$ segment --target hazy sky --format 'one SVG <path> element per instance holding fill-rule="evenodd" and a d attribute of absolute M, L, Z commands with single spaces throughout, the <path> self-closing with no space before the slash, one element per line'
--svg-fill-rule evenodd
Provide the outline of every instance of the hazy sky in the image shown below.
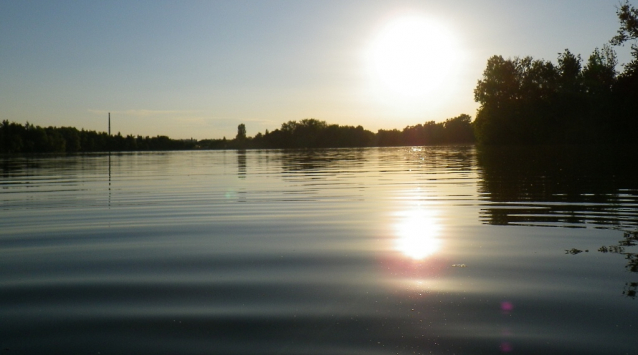
<path fill-rule="evenodd" d="M 0 0 L 0 119 L 46 126 L 69 126 L 106 132 L 108 111 L 112 115 L 112 131 L 137 135 L 167 135 L 173 138 L 234 138 L 238 124 L 245 123 L 248 136 L 278 128 L 284 121 L 314 118 L 343 125 L 360 125 L 369 130 L 400 128 L 432 120 L 439 121 L 465 113 L 474 116 L 477 106 L 472 93 L 490 55 L 529 56 L 556 61 L 557 54 L 566 48 L 587 58 L 594 48 L 603 46 L 615 33 L 619 26 L 615 13 L 619 0 L 568 0 L 346 1 L 24 1 Z M 434 87 L 421 91 L 395 83 L 391 88 L 379 75 L 377 49 L 388 29 L 402 18 L 424 18 L 435 38 L 427 47 L 422 59 L 439 58 L 425 74 L 408 65 L 386 64 L 385 71 L 403 70 L 402 76 L 443 74 L 444 82 L 431 80 Z M 628 61 L 628 48 L 619 48 L 620 63 Z M 443 38 L 455 47 L 449 50 L 437 38 Z M 380 52 L 402 52 L 386 45 Z M 392 36 L 389 43 L 402 42 Z"/>

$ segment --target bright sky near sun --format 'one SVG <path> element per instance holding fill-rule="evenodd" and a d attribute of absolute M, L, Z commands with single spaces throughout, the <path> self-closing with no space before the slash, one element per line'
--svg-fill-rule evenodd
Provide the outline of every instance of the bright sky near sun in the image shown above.
<path fill-rule="evenodd" d="M 525 56 L 556 61 L 557 54 L 567 48 L 586 59 L 595 47 L 601 47 L 617 32 L 618 22 L 615 13 L 619 0 L 513 1 L 509 0 L 405 1 L 300 1 L 4 1 L 0 2 L 0 119 L 43 126 L 68 126 L 106 132 L 107 114 L 111 111 L 113 132 L 138 135 L 167 135 L 172 138 L 234 138 L 239 124 L 245 123 L 248 136 L 278 128 L 285 121 L 312 118 L 342 125 L 360 125 L 371 130 L 401 128 L 432 120 L 439 121 L 465 113 L 474 116 L 477 105 L 473 100 L 473 90 L 490 55 Z M 628 48 L 619 48 L 620 63 L 628 61 Z"/>

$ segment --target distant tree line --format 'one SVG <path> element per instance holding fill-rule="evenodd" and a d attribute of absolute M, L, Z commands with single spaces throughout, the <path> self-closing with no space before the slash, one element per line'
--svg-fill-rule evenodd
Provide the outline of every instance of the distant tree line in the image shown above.
<path fill-rule="evenodd" d="M 633 141 L 638 130 L 638 46 L 634 43 L 631 47 L 632 59 L 620 74 L 615 70 L 618 63 L 615 51 L 608 44 L 595 49 L 584 64 L 579 54 L 575 55 L 568 50 L 558 55 L 557 64 L 547 61 L 530 57 L 505 59 L 501 56 L 494 56 L 489 59 L 485 70 L 474 91 L 475 101 L 481 103 L 474 122 L 475 134 L 479 143 L 490 144 L 614 144 Z M 616 36 L 610 41 L 611 45 L 619 45 L 638 38 L 638 10 L 626 1 L 617 11 L 621 26 Z"/>
<path fill-rule="evenodd" d="M 446 144 L 467 144 L 474 143 L 475 140 L 470 116 L 466 114 L 462 114 L 456 117 L 447 119 L 446 121 L 438 123 L 431 121 L 413 126 L 405 127 L 402 131 L 396 130 L 379 130 L 375 138 L 377 146 L 431 145 Z"/>
<path fill-rule="evenodd" d="M 246 128 L 244 124 L 239 124 L 237 136 L 231 140 L 202 140 L 197 143 L 202 148 L 214 149 L 233 148 L 239 149 L 252 148 L 329 148 L 352 147 L 387 146 L 428 145 L 445 144 L 474 144 L 474 138 L 471 117 L 465 113 L 457 117 L 448 119 L 443 122 L 436 123 L 432 121 L 412 126 L 408 126 L 403 129 L 379 130 L 376 134 L 359 126 L 342 126 L 311 118 L 283 123 L 280 128 L 270 132 L 266 130 L 264 134 L 258 133 L 253 137 L 246 137 Z"/>
<path fill-rule="evenodd" d="M 0 153 L 30 153 L 53 152 L 81 152 L 114 151 L 161 150 L 193 149 L 196 145 L 196 141 L 180 140 L 173 140 L 165 136 L 147 137 L 129 135 L 125 137 L 120 134 L 110 135 L 104 132 L 81 130 L 71 127 L 49 127 L 45 128 L 27 123 L 23 125 L 5 120 L 0 124 Z"/>
<path fill-rule="evenodd" d="M 5 120 L 0 125 L 0 153 L 78 152 L 159 150 L 218 149 L 277 148 L 326 148 L 349 147 L 425 145 L 465 143 L 473 143 L 474 139 L 470 115 L 463 114 L 439 123 L 433 121 L 406 127 L 402 130 L 379 130 L 376 134 L 359 126 L 342 126 L 315 119 L 304 119 L 300 121 L 290 121 L 282 124 L 280 129 L 258 133 L 253 137 L 246 136 L 246 127 L 243 123 L 238 126 L 237 136 L 233 139 L 174 140 L 165 136 L 149 137 L 135 136 L 109 135 L 104 132 L 81 130 L 71 127 L 42 127 L 27 123 L 23 125 Z"/>

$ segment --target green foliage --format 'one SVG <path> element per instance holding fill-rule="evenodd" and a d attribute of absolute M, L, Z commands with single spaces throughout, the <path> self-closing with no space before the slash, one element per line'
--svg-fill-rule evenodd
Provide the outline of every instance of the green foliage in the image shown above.
<path fill-rule="evenodd" d="M 399 146 L 403 144 L 402 137 L 402 132 L 397 129 L 391 130 L 379 130 L 376 135 L 376 142 L 378 146 Z"/>
<path fill-rule="evenodd" d="M 243 123 L 239 125 L 238 126 L 238 131 L 236 137 L 237 140 L 242 140 L 246 139 L 246 128 L 244 124 Z"/>
<path fill-rule="evenodd" d="M 248 147 L 259 148 L 325 148 L 348 147 L 424 145 L 459 143 L 474 143 L 474 136 L 470 116 L 463 114 L 457 117 L 449 119 L 442 123 L 428 122 L 414 126 L 405 127 L 402 131 L 396 129 L 392 130 L 379 130 L 376 135 L 360 126 L 341 126 L 314 119 L 306 119 L 299 121 L 290 121 L 282 124 L 280 129 L 257 135 L 248 143 Z"/>
<path fill-rule="evenodd" d="M 554 135 L 546 131 L 547 125 L 553 123 L 552 109 L 556 99 L 556 94 L 561 86 L 562 77 L 560 63 L 558 68 L 551 63 L 543 60 L 535 60 L 530 57 L 510 59 L 506 60 L 499 56 L 493 56 L 488 61 L 482 80 L 479 80 L 474 92 L 476 101 L 481 104 L 474 123 L 475 134 L 479 142 L 487 144 L 514 144 L 518 142 L 535 143 L 540 143 L 543 137 L 550 138 Z M 564 57 L 567 70 L 577 63 L 568 51 Z M 565 70 L 566 74 L 564 81 L 575 87 L 568 79 L 569 71 Z"/>
<path fill-rule="evenodd" d="M 616 70 L 618 63 L 615 51 L 607 44 L 601 49 L 597 48 L 592 52 L 583 68 L 581 57 L 566 50 L 558 55 L 557 64 L 529 57 L 508 59 L 498 56 L 491 57 L 474 91 L 475 101 L 480 104 L 473 126 L 477 140 L 483 144 L 578 144 L 595 143 L 610 144 L 629 141 L 638 127 L 635 113 L 638 109 L 638 66 L 635 58 L 619 76 Z M 618 36 L 611 41 L 617 44 L 637 37 L 636 27 L 638 11 L 626 3 L 618 12 L 622 25 Z"/>
<path fill-rule="evenodd" d="M 616 13 L 620 22 L 620 27 L 616 35 L 609 41 L 613 45 L 621 45 L 630 40 L 638 39 L 638 9 L 634 8 L 627 0 L 618 8 Z M 635 48 L 635 44 L 631 46 Z"/>
<path fill-rule="evenodd" d="M 486 68 L 474 91 L 475 99 L 480 105 L 473 125 L 478 142 L 485 144 L 547 144 L 566 143 L 589 144 L 595 143 L 614 144 L 633 141 L 638 127 L 638 54 L 638 10 L 626 0 L 616 11 L 621 27 L 609 43 L 618 46 L 632 40 L 632 61 L 624 65 L 624 69 L 620 74 L 616 70 L 618 63 L 615 51 L 608 45 L 594 49 L 584 66 L 580 55 L 575 55 L 567 49 L 558 55 L 557 65 L 543 60 L 535 60 L 530 57 L 523 58 L 505 59 L 501 56 L 494 56 L 488 60 Z"/>
<path fill-rule="evenodd" d="M 566 50 L 558 55 L 558 70 L 559 90 L 562 94 L 569 95 L 578 95 L 581 91 L 581 81 L 582 59 L 580 55 L 575 56 L 567 48 Z"/>
<path fill-rule="evenodd" d="M 324 121 L 310 118 L 299 121 L 290 121 L 282 124 L 280 129 L 276 129 L 271 132 L 266 131 L 265 134 L 257 136 L 253 139 L 253 146 L 268 148 L 317 148 L 340 147 L 363 147 L 372 145 L 374 138 L 374 133 L 366 130 L 361 126 L 354 127 L 348 126 L 330 125 Z"/>
<path fill-rule="evenodd" d="M 462 114 L 456 117 L 448 119 L 443 123 L 443 131 L 446 143 L 474 143 L 474 134 L 471 120 L 471 116 L 466 114 Z"/>
<path fill-rule="evenodd" d="M 197 141 L 189 140 L 173 140 L 165 136 L 149 137 L 116 134 L 111 136 L 103 132 L 80 130 L 70 127 L 52 127 L 44 128 L 27 123 L 22 125 L 4 120 L 0 126 L 0 153 L 86 152 L 103 151 L 171 150 L 192 149 L 235 149 L 258 148 L 327 148 L 381 146 L 395 146 L 470 143 L 474 143 L 473 126 L 470 115 L 463 114 L 439 123 L 431 121 L 413 126 L 408 126 L 401 130 L 379 130 L 377 134 L 365 129 L 361 126 L 342 126 L 311 118 L 283 123 L 280 128 L 270 132 L 266 130 L 264 134 L 258 133 L 253 138 L 245 136 L 246 128 L 244 124 L 239 124 L 237 137 L 231 140 L 221 139 L 210 139 Z"/>
<path fill-rule="evenodd" d="M 418 125 L 405 127 L 401 133 L 397 130 L 389 131 L 380 131 L 377 135 L 377 145 L 382 146 L 426 145 L 472 143 L 474 142 L 474 135 L 470 116 L 466 114 L 462 114 L 454 118 L 450 118 L 443 122 L 437 123 L 433 121 L 429 121 Z"/>
<path fill-rule="evenodd" d="M 50 127 L 44 128 L 27 123 L 22 125 L 4 120 L 0 126 L 0 153 L 38 153 L 53 152 L 57 153 L 74 152 L 117 151 L 150 150 L 170 150 L 191 149 L 195 147 L 195 142 L 187 141 L 172 140 L 165 136 L 149 137 L 135 137 L 131 135 L 124 137 L 119 133 L 111 137 L 107 133 L 81 130 L 71 127 Z"/>
<path fill-rule="evenodd" d="M 606 95 L 611 94 L 611 91 L 616 79 L 616 66 L 618 63 L 614 50 L 606 44 L 601 51 L 597 47 L 590 56 L 586 65 L 582 72 L 583 79 L 584 91 L 588 94 L 595 97 L 601 95 Z"/>

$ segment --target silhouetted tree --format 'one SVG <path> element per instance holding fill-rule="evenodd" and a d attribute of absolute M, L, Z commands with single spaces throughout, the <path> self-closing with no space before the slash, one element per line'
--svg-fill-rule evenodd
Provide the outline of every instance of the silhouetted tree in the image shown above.
<path fill-rule="evenodd" d="M 605 44 L 601 50 L 596 48 L 590 56 L 586 65 L 582 72 L 585 93 L 595 97 L 596 96 L 601 95 L 608 96 L 612 90 L 612 86 L 615 82 L 616 78 L 616 66 L 618 63 L 616 55 L 612 48 Z"/>
<path fill-rule="evenodd" d="M 611 44 L 616 46 L 623 45 L 629 41 L 633 41 L 631 48 L 632 59 L 629 63 L 625 64 L 623 72 L 618 77 L 614 90 L 615 103 L 617 107 L 616 114 L 618 119 L 615 121 L 617 131 L 626 132 L 636 132 L 638 129 L 638 117 L 635 116 L 638 111 L 638 45 L 636 40 L 638 40 L 638 8 L 636 8 L 627 1 L 615 11 L 621 24 L 616 36 L 609 40 Z M 625 140 L 634 139 L 632 134 L 623 134 L 620 139 Z"/>
<path fill-rule="evenodd" d="M 582 59 L 580 55 L 573 55 L 567 48 L 563 53 L 559 53 L 558 60 L 559 89 L 562 93 L 572 95 L 577 95 L 581 93 L 582 81 L 581 75 L 582 65 Z"/>
<path fill-rule="evenodd" d="M 466 114 L 462 114 L 456 117 L 448 119 L 443 123 L 445 138 L 445 143 L 470 143 L 474 142 L 474 138 L 473 129 L 471 123 L 471 117 Z"/>
<path fill-rule="evenodd" d="M 617 33 L 618 34 L 611 39 L 611 44 L 616 45 L 621 45 L 630 40 L 634 40 L 638 39 L 638 9 L 633 7 L 628 0 L 626 0 L 625 3 L 618 8 L 616 13 L 620 22 L 620 27 Z M 636 44 L 632 44 L 632 48 L 637 48 Z"/>
<path fill-rule="evenodd" d="M 391 130 L 378 130 L 376 137 L 376 145 L 381 146 L 400 146 L 402 143 L 402 132 L 397 129 Z"/>
<path fill-rule="evenodd" d="M 486 68 L 483 73 L 483 79 L 479 80 L 474 91 L 475 101 L 481 104 L 474 125 L 477 138 L 480 142 L 487 144 L 512 144 L 519 141 L 520 128 L 517 124 L 521 117 L 522 83 L 523 69 L 531 63 L 531 58 L 517 58 L 505 60 L 502 56 L 494 56 L 489 59 Z"/>
<path fill-rule="evenodd" d="M 626 71 L 619 77 L 616 72 L 617 60 L 615 51 L 606 44 L 601 49 L 595 48 L 584 67 L 580 55 L 574 55 L 567 49 L 558 55 L 558 65 L 544 60 L 536 60 L 530 57 L 507 59 L 496 55 L 489 59 L 485 70 L 474 91 L 475 99 L 480 105 L 473 125 L 476 137 L 480 143 L 489 144 L 617 143 L 629 140 L 628 134 L 638 127 L 635 113 L 638 109 L 638 77 Z"/>
<path fill-rule="evenodd" d="M 242 140 L 246 139 L 246 128 L 244 124 L 243 123 L 239 125 L 238 126 L 238 131 L 236 137 L 237 140 Z"/>
<path fill-rule="evenodd" d="M 324 121 L 311 118 L 298 121 L 289 121 L 282 124 L 280 129 L 277 129 L 271 132 L 266 131 L 259 139 L 252 141 L 258 146 L 270 148 L 316 148 L 339 147 L 361 147 L 373 145 L 374 137 L 374 133 L 366 130 L 361 126 L 354 127 L 350 126 L 329 125 Z"/>

